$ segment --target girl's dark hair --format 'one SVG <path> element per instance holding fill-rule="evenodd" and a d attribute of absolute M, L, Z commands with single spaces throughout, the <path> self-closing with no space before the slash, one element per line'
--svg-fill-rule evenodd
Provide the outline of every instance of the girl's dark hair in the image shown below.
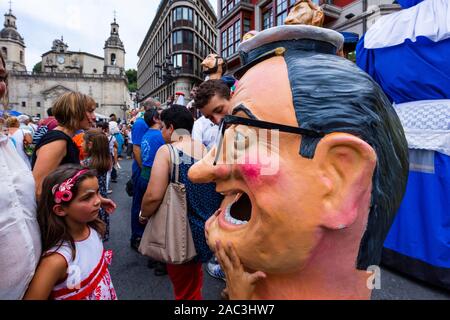
<path fill-rule="evenodd" d="M 76 175 L 79 171 L 83 169 L 80 165 L 67 164 L 60 167 L 46 177 L 43 183 L 43 191 L 38 205 L 37 218 L 40 228 L 42 244 L 42 250 L 44 253 L 55 247 L 59 248 L 64 244 L 68 243 L 72 251 L 72 257 L 75 258 L 76 252 L 74 240 L 69 231 L 69 228 L 64 217 L 60 217 L 54 213 L 53 208 L 56 204 L 54 200 L 54 196 L 52 190 L 54 186 L 62 183 L 72 177 Z M 63 202 L 61 206 L 66 207 L 70 205 L 76 197 L 80 183 L 89 178 L 96 178 L 95 171 L 90 170 L 79 177 L 71 190 L 73 194 L 72 200 L 68 202 Z M 105 229 L 104 223 L 99 218 L 87 224 L 103 236 Z"/>
<path fill-rule="evenodd" d="M 174 130 L 180 129 L 184 129 L 192 133 L 194 123 L 194 119 L 192 115 L 188 109 L 182 105 L 178 105 L 174 104 L 171 108 L 164 110 L 161 114 L 161 119 L 164 123 L 167 128 L 173 125 Z"/>
<path fill-rule="evenodd" d="M 90 159 L 91 160 L 89 166 L 90 169 L 95 169 L 99 175 L 101 175 L 107 172 L 111 169 L 112 165 L 112 161 L 109 148 L 109 142 L 107 136 L 99 129 L 91 129 L 84 134 L 85 147 L 85 151 Z M 89 148 L 87 146 L 90 141 L 93 147 Z"/>
<path fill-rule="evenodd" d="M 160 115 L 157 109 L 156 108 L 152 108 L 145 112 L 144 116 L 144 120 L 149 128 L 156 124 L 155 119 L 159 120 L 160 119 Z"/>

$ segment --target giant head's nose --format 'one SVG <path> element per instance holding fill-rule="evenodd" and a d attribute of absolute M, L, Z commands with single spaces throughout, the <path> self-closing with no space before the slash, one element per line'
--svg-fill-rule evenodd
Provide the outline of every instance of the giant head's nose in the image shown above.
<path fill-rule="evenodd" d="M 191 167 L 188 173 L 188 176 L 191 181 L 195 183 L 203 183 L 216 182 L 217 180 L 226 179 L 231 174 L 231 169 L 229 165 L 224 164 L 220 164 L 214 165 L 214 162 L 217 148 L 216 150 L 215 146 L 204 158 Z"/>

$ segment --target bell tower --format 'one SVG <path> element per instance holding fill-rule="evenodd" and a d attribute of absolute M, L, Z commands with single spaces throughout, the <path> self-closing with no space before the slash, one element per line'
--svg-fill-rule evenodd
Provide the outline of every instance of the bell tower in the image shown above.
<path fill-rule="evenodd" d="M 5 14 L 4 28 L 0 32 L 0 50 L 6 62 L 6 68 L 9 70 L 22 71 L 26 71 L 25 58 L 25 46 L 24 39 L 17 30 L 16 21 L 17 19 L 12 12 L 11 5 L 11 0 L 9 12 Z"/>
<path fill-rule="evenodd" d="M 117 75 L 121 75 L 125 74 L 125 51 L 123 43 L 119 36 L 119 25 L 116 20 L 116 17 L 114 17 L 114 21 L 111 25 L 111 31 L 110 36 L 105 43 L 104 51 L 105 57 L 105 74 Z"/>

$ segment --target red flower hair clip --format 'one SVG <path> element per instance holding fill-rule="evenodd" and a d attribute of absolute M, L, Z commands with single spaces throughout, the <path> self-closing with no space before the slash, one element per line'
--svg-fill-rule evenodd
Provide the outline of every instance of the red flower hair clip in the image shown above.
<path fill-rule="evenodd" d="M 73 196 L 73 194 L 71 190 L 79 177 L 89 171 L 88 169 L 83 169 L 71 178 L 67 179 L 67 180 L 60 184 L 55 185 L 52 189 L 52 193 L 54 196 L 54 201 L 56 204 L 60 204 L 63 202 L 68 202 L 72 200 Z"/>

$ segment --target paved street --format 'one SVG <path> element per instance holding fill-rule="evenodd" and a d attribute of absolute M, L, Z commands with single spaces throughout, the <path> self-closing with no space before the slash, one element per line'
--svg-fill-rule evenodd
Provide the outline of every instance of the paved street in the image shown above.
<path fill-rule="evenodd" d="M 105 246 L 114 251 L 113 263 L 110 269 L 114 285 L 121 300 L 169 300 L 174 299 L 170 282 L 167 276 L 161 277 L 154 276 L 153 271 L 147 267 L 147 258 L 142 256 L 129 247 L 130 229 L 130 218 L 131 198 L 125 193 L 125 184 L 131 176 L 131 161 L 125 160 L 121 162 L 122 169 L 119 174 L 119 182 L 112 185 L 114 191 L 112 196 L 119 208 L 111 218 L 111 240 Z M 427 285 L 383 269 L 381 275 L 381 290 L 374 290 L 373 299 L 377 300 L 418 299 L 445 299 L 450 300 L 450 293 Z M 211 278 L 205 271 L 203 295 L 205 299 L 210 300 L 220 299 L 220 294 L 225 282 Z"/>

